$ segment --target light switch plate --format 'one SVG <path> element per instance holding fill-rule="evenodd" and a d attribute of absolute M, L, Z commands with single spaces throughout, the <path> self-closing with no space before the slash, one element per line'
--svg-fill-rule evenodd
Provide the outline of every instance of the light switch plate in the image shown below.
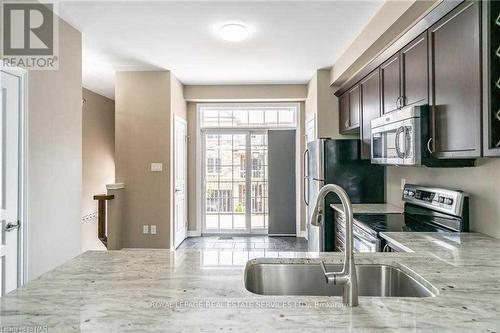
<path fill-rule="evenodd" d="M 149 226 L 147 225 L 143 225 L 143 234 L 148 234 L 149 232 Z"/>
<path fill-rule="evenodd" d="M 162 172 L 162 168 L 163 164 L 161 163 L 151 163 L 151 171 L 154 172 Z"/>
<path fill-rule="evenodd" d="M 150 233 L 155 235 L 156 233 L 157 235 L 157 226 L 155 225 L 151 225 L 150 228 Z"/>

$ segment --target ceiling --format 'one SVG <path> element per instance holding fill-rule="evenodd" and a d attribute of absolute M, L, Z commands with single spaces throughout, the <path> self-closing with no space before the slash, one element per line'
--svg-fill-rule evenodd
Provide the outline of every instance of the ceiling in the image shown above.
<path fill-rule="evenodd" d="M 143 1 L 69 1 L 59 3 L 60 16 L 83 33 L 83 84 L 86 88 L 114 99 L 114 71 L 170 69 L 183 84 L 239 84 L 306 83 L 312 76 L 315 70 L 331 66 L 358 34 L 382 5 L 384 0 L 365 1 Z M 250 38 L 242 42 L 228 42 L 221 40 L 216 31 L 222 24 L 234 21 L 243 22 L 250 30 Z"/>

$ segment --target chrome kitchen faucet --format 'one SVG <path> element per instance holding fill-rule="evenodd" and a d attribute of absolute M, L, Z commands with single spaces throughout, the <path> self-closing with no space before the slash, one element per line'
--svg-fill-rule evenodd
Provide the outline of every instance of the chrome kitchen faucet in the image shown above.
<path fill-rule="evenodd" d="M 326 195 L 332 192 L 338 195 L 342 204 L 346 221 L 346 246 L 344 254 L 343 270 L 339 272 L 328 272 L 323 261 L 321 261 L 321 266 L 323 270 L 327 283 L 339 284 L 343 286 L 343 303 L 349 306 L 358 306 L 358 291 L 356 269 L 354 260 L 353 245 L 353 216 L 351 200 L 343 188 L 337 185 L 331 184 L 327 184 L 321 188 L 318 194 L 313 213 L 312 212 L 310 224 L 317 226 L 324 225 L 324 203 Z"/>

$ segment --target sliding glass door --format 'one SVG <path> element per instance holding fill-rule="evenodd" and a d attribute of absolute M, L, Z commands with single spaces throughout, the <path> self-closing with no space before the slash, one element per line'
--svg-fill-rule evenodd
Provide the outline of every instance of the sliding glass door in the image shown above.
<path fill-rule="evenodd" d="M 268 207 L 267 202 L 268 196 L 267 159 L 267 133 L 263 131 L 219 130 L 205 130 L 202 132 L 203 146 L 203 206 L 204 233 L 263 233 L 267 232 L 268 214 Z"/>

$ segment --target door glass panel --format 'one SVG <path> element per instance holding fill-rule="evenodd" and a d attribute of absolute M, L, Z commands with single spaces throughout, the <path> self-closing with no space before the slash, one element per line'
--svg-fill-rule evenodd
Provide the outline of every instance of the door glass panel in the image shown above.
<path fill-rule="evenodd" d="M 267 160 L 268 153 L 267 134 L 264 133 L 260 134 L 251 134 L 250 137 L 251 166 L 250 164 L 251 176 L 251 229 L 267 229 L 268 224 L 268 183 Z"/>
<path fill-rule="evenodd" d="M 268 208 L 267 133 L 244 133 L 205 133 L 205 163 L 204 168 L 205 190 L 205 231 L 210 232 L 226 231 L 243 232 L 249 232 L 253 230 L 265 230 L 268 226 Z M 246 152 L 250 153 L 248 158 Z M 247 190 L 249 184 L 251 189 Z"/>
<path fill-rule="evenodd" d="M 212 232 L 219 231 L 244 230 L 246 227 L 245 192 L 245 172 L 242 173 L 245 161 L 247 134 L 205 134 L 205 166 L 204 171 L 205 175 L 205 229 Z"/>

